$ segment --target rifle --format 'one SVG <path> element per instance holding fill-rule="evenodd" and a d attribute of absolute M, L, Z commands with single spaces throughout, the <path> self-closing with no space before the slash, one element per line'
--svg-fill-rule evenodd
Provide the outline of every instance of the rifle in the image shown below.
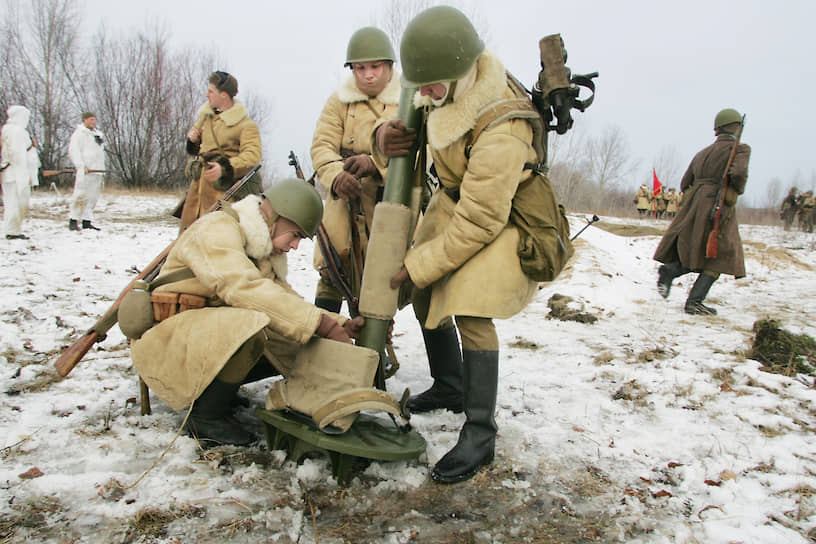
<path fill-rule="evenodd" d="M 586 225 L 580 230 L 571 238 L 570 237 L 570 241 L 574 241 L 583 231 L 595 222 L 599 221 L 600 219 L 597 215 L 593 215 L 591 220 L 585 218 L 586 222 L 587 220 L 587 225 Z"/>
<path fill-rule="evenodd" d="M 167 256 L 178 240 L 177 238 L 169 245 L 127 285 L 104 315 L 78 340 L 62 353 L 55 363 L 58 373 L 63 377 L 67 376 L 95 343 L 104 340 L 107 332 L 118 320 L 118 308 L 126 294 L 131 290 L 136 282 L 140 280 L 152 281 L 158 274 Z M 218 210 L 224 202 L 228 201 L 236 192 L 254 176 L 263 164 L 259 163 L 251 168 L 248 173 L 234 184 L 225 193 L 222 199 L 213 204 L 205 213 Z"/>
<path fill-rule="evenodd" d="M 63 169 L 59 170 L 42 170 L 41 173 L 42 177 L 50 177 L 58 175 L 71 173 L 71 174 L 75 173 L 75 169 Z"/>
<path fill-rule="evenodd" d="M 289 165 L 294 167 L 296 172 L 297 177 L 302 180 L 307 181 L 310 185 L 315 186 L 315 178 L 316 172 L 314 172 L 310 178 L 306 179 L 301 168 L 299 161 L 297 157 L 291 149 L 288 156 L 289 161 Z"/>
<path fill-rule="evenodd" d="M 735 141 L 726 164 L 721 183 L 716 196 L 714 205 L 710 213 L 710 218 L 713 223 L 713 227 L 708 237 L 706 247 L 706 258 L 716 258 L 718 255 L 718 239 L 721 214 L 728 182 L 729 170 L 735 157 L 737 148 L 739 144 L 745 121 L 745 115 L 743 115 L 740 126 L 736 135 Z"/>
<path fill-rule="evenodd" d="M 328 275 L 332 285 L 339 290 L 347 302 L 349 307 L 349 312 L 352 318 L 356 317 L 359 313 L 358 306 L 359 302 L 358 298 L 353 295 L 348 276 L 343 266 L 342 261 L 338 253 L 332 244 L 323 224 L 321 223 L 318 228 L 317 235 L 317 241 L 324 258 Z M 289 164 L 295 168 L 296 176 L 300 179 L 313 184 L 314 176 L 309 180 L 306 180 L 297 157 L 292 150 L 289 154 Z"/>
<path fill-rule="evenodd" d="M 42 170 L 42 177 L 49 177 L 64 174 L 72 174 L 76 173 L 76 169 L 63 169 L 59 170 Z M 104 173 L 115 174 L 118 173 L 112 170 L 93 169 L 89 169 L 87 173 Z"/>

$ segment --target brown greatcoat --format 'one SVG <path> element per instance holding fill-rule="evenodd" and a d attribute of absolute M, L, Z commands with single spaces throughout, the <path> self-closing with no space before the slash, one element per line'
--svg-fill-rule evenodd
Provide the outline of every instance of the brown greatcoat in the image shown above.
<path fill-rule="evenodd" d="M 317 329 L 322 312 L 343 325 L 345 318 L 322 310 L 303 300 L 286 281 L 286 255 L 272 255 L 272 244 L 267 226 L 259 210 L 260 197 L 250 195 L 233 205 L 226 204 L 224 210 L 204 215 L 182 234 L 168 255 L 162 274 L 189 267 L 196 277 L 162 286 L 156 290 L 193 294 L 206 297 L 208 307 L 181 312 L 154 326 L 130 346 L 135 369 L 153 392 L 175 410 L 185 407 L 199 396 L 243 343 L 263 329 L 268 339 L 264 353 L 281 373 L 286 376 L 300 347 L 308 341 Z"/>
<path fill-rule="evenodd" d="M 517 252 L 519 232 L 509 221 L 512 200 L 520 183 L 532 177 L 532 172 L 524 167 L 525 163 L 535 163 L 537 159 L 532 143 L 533 132 L 528 122 L 521 119 L 509 119 L 483 131 L 467 153 L 468 136 L 485 107 L 499 100 L 516 97 L 507 83 L 506 72 L 501 62 L 489 52 L 484 52 L 477 61 L 475 82 L 451 103 L 432 109 L 427 122 L 428 145 L 442 188 L 434 193 L 415 236 L 413 248 L 408 251 L 404 263 L 414 284 L 420 288 L 431 287 L 430 309 L 424 327 L 434 329 L 447 316 L 463 316 L 507 319 L 522 310 L 536 293 L 537 283 L 526 276 L 522 270 Z M 376 160 L 385 160 L 379 150 L 375 149 Z M 458 199 L 448 196 L 458 190 Z M 423 102 L 418 93 L 415 102 Z"/>
<path fill-rule="evenodd" d="M 205 160 L 216 160 L 220 163 L 224 172 L 221 178 L 215 184 L 202 180 L 203 168 L 200 173 L 188 163 L 188 175 L 193 178 L 187 193 L 181 213 L 181 228 L 187 227 L 210 208 L 236 180 L 240 179 L 252 167 L 260 162 L 262 155 L 260 134 L 257 124 L 249 118 L 246 108 L 239 99 L 235 99 L 232 107 L 218 114 L 207 102 L 200 107 L 194 127 L 201 131 L 201 143 L 197 145 L 188 141 L 187 150 L 189 154 L 201 157 Z M 222 160 L 217 160 L 218 155 Z"/>
<path fill-rule="evenodd" d="M 707 239 L 713 227 L 710 216 L 730 153 L 735 141 L 734 135 L 724 133 L 717 136 L 714 143 L 697 153 L 680 182 L 684 197 L 683 205 L 665 233 L 654 254 L 654 259 L 662 263 L 679 262 L 686 268 L 699 272 L 703 270 L 732 275 L 736 278 L 745 277 L 744 256 L 734 207 L 738 196 L 743 194 L 747 180 L 750 148 L 747 144 L 739 144 L 728 178 L 728 187 L 721 215 L 718 242 L 718 257 L 706 258 Z"/>
<path fill-rule="evenodd" d="M 380 120 L 388 120 L 396 118 L 400 93 L 400 75 L 394 71 L 388 85 L 375 97 L 369 97 L 358 89 L 355 78 L 353 74 L 342 83 L 336 92 L 329 97 L 316 124 L 311 150 L 311 157 L 318 179 L 328 195 L 326 199 L 323 222 L 333 246 L 344 259 L 348 257 L 351 245 L 351 230 L 349 208 L 346 202 L 332 194 L 331 187 L 336 176 L 343 171 L 344 159 L 353 154 L 371 155 L 371 141 L 370 134 L 373 126 Z M 361 200 L 362 210 L 369 230 L 379 189 L 383 186 L 387 170 L 381 167 L 379 176 L 366 176 L 361 179 L 362 187 Z M 320 270 L 324 264 L 319 245 L 315 245 L 315 268 Z"/>

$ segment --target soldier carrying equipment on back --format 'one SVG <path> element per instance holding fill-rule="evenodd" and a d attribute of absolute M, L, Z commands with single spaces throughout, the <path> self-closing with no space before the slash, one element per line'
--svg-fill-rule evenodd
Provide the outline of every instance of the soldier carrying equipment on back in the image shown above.
<path fill-rule="evenodd" d="M 186 150 L 193 158 L 188 162 L 185 173 L 191 182 L 181 208 L 175 215 L 181 219 L 181 231 L 187 227 L 214 204 L 235 181 L 239 179 L 261 160 L 262 155 L 260 134 L 256 123 L 250 119 L 243 103 L 234 97 L 238 91 L 238 84 L 235 77 L 223 71 L 215 71 L 209 76 L 206 96 L 208 101 L 199 108 L 197 121 L 187 134 Z M 260 192 L 260 175 L 235 197 L 240 198 L 247 194 Z"/>
<path fill-rule="evenodd" d="M 730 274 L 737 278 L 745 277 L 744 256 L 736 217 L 735 206 L 739 195 L 743 194 L 747 180 L 750 149 L 749 145 L 737 142 L 737 134 L 741 133 L 742 117 L 735 109 L 725 109 L 716 114 L 714 126 L 716 141 L 696 154 L 681 180 L 681 189 L 684 193 L 685 202 L 663 236 L 654 255 L 654 259 L 665 264 L 660 266 L 657 287 L 661 296 L 668 297 L 673 279 L 691 271 L 699 273 L 685 303 L 685 313 L 715 315 L 717 310 L 703 304 L 709 290 L 720 274 Z M 724 177 L 727 181 L 721 213 L 720 232 L 717 257 L 707 257 L 707 242 L 713 228 L 712 211 L 718 204 L 717 200 Z M 727 173 L 726 166 L 733 152 L 733 159 Z"/>
<path fill-rule="evenodd" d="M 393 68 L 395 57 L 390 41 L 384 32 L 375 27 L 364 27 L 355 32 L 349 40 L 345 65 L 353 72 L 328 99 L 317 122 L 311 149 L 311 157 L 318 179 L 328 194 L 325 207 L 324 224 L 333 247 L 337 250 L 352 281 L 352 294 L 359 297 L 359 286 L 367 241 L 375 204 L 381 200 L 386 169 L 378 169 L 371 158 L 371 131 L 376 121 L 393 119 L 397 113 L 400 91 L 399 78 Z M 337 313 L 342 305 L 342 296 L 323 272 L 316 288 L 315 305 Z M 325 259 L 317 245 L 315 251 L 315 266 L 320 272 L 324 267 Z"/>
<path fill-rule="evenodd" d="M 521 311 L 536 293 L 538 283 L 529 276 L 519 251 L 522 229 L 511 221 L 520 195 L 529 190 L 551 190 L 535 138 L 547 135 L 534 129 L 543 123 L 523 88 L 485 47 L 468 18 L 457 9 L 439 5 L 421 12 L 406 27 L 399 50 L 405 86 L 419 88 L 413 103 L 428 109 L 426 127 L 428 149 L 441 186 L 432 196 L 401 270 L 390 280 L 392 290 L 411 280 L 414 285 L 413 307 L 423 331 L 433 383 L 430 389 L 408 400 L 414 413 L 442 408 L 458 411 L 464 409 L 466 419 L 455 446 L 437 462 L 431 478 L 445 484 L 470 479 L 482 466 L 493 462 L 497 427 L 494 415 L 498 383 L 499 343 L 493 318 L 507 318 Z M 408 155 L 416 134 L 400 119 L 381 123 L 375 131 L 375 160 Z M 569 228 L 557 234 L 548 229 L 556 248 L 550 257 L 569 258 Z M 498 112 L 502 104 L 512 108 L 482 126 L 483 111 Z M 549 199 L 555 223 L 563 227 L 562 216 L 554 199 Z M 526 104 L 526 117 L 514 115 Z M 559 120 L 567 124 L 568 105 Z M 457 328 L 462 342 L 462 356 L 460 360 Z M 425 144 L 420 140 L 420 154 Z"/>

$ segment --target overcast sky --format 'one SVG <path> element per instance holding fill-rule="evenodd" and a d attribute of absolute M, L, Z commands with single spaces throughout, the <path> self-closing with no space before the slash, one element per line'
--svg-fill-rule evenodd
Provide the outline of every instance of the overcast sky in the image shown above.
<path fill-rule="evenodd" d="M 600 72 L 596 101 L 584 114 L 576 113 L 576 127 L 585 135 L 596 135 L 613 126 L 622 130 L 632 159 L 640 163 L 630 180 L 622 183 L 634 191 L 641 182 L 651 181 L 651 169 L 661 155 L 673 155 L 677 164 L 676 176 L 660 175 L 664 184 L 674 187 L 694 154 L 713 140 L 712 121 L 718 110 L 731 106 L 747 114 L 743 140 L 753 147 L 745 204 L 765 204 L 770 180 L 780 178 L 782 190 L 794 183 L 801 189 L 816 186 L 816 166 L 809 132 L 815 116 L 810 98 L 816 86 L 812 21 L 816 18 L 816 3 L 811 0 L 758 1 L 690 0 L 679 2 L 582 0 L 578 2 L 508 0 L 496 1 L 474 0 L 454 3 L 471 17 L 490 48 L 521 81 L 530 86 L 538 73 L 538 39 L 559 32 L 565 40 L 573 73 Z M 223 61 L 219 68 L 237 75 L 240 89 L 263 95 L 272 105 L 272 121 L 264 135 L 265 169 L 289 175 L 286 157 L 292 148 L 307 165 L 312 132 L 325 100 L 348 73 L 343 67 L 348 39 L 358 27 L 384 23 L 389 2 L 361 1 L 198 1 L 142 0 L 138 2 L 86 0 L 86 28 L 92 33 L 103 20 L 110 29 L 139 30 L 155 24 L 165 24 L 178 46 L 213 43 Z"/>

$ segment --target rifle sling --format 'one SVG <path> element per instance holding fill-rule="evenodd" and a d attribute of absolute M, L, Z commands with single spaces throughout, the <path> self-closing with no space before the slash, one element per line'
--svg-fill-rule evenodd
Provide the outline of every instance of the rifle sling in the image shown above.
<path fill-rule="evenodd" d="M 191 269 L 187 267 L 182 268 L 161 276 L 149 283 L 149 290 L 151 291 L 163 285 L 195 277 L 195 275 Z"/>

